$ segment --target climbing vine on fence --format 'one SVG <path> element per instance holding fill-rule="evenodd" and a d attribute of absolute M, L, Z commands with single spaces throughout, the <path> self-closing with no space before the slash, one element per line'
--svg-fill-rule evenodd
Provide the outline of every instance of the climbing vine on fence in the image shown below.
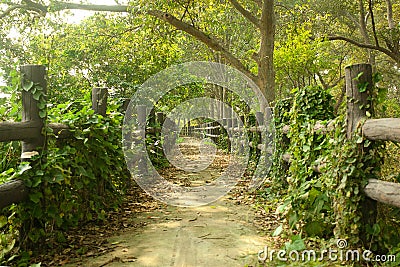
<path fill-rule="evenodd" d="M 57 105 L 49 110 L 49 121 L 69 125 L 72 130 L 72 137 L 65 139 L 50 138 L 53 134 L 51 129 L 47 127 L 48 147 L 43 154 L 34 158 L 32 163 L 21 163 L 22 170 L 13 177 L 22 179 L 30 189 L 29 198 L 26 202 L 10 207 L 5 213 L 13 216 L 7 223 L 9 228 L 16 229 L 21 225 L 23 230 L 19 233 L 22 246 L 29 250 L 40 244 L 49 244 L 53 242 L 60 243 L 67 242 L 62 231 L 83 222 L 106 219 L 108 210 L 117 208 L 123 194 L 130 182 L 130 176 L 126 168 L 123 153 L 121 147 L 121 128 L 123 117 L 119 112 L 110 112 L 118 108 L 112 105 L 106 117 L 94 113 L 91 108 L 90 95 L 87 95 L 84 100 Z"/>
<path fill-rule="evenodd" d="M 373 241 L 379 231 L 379 225 L 363 225 L 361 213 L 361 204 L 363 199 L 362 188 L 366 185 L 367 179 L 372 178 L 378 174 L 382 156 L 382 145 L 365 140 L 361 137 L 360 129 L 355 133 L 352 139 L 348 140 L 346 134 L 345 116 L 342 115 L 334 119 L 333 110 L 333 100 L 331 95 L 320 87 L 309 87 L 293 90 L 293 99 L 286 99 L 276 104 L 275 121 L 277 132 L 277 147 L 272 170 L 273 183 L 271 192 L 279 194 L 282 200 L 282 204 L 278 209 L 284 216 L 293 232 L 304 237 L 311 237 L 316 236 L 327 239 L 336 238 L 346 239 L 351 247 L 368 246 L 360 242 L 360 232 L 366 232 L 369 240 Z M 314 129 L 317 120 L 326 125 L 329 121 L 334 130 L 326 133 Z M 282 168 L 285 164 L 281 158 L 286 153 L 291 154 L 290 167 Z M 287 139 L 282 131 L 284 125 L 290 125 L 290 130 Z M 323 174 L 318 174 L 315 170 L 317 165 Z"/>
<path fill-rule="evenodd" d="M 283 205 L 281 206 L 280 210 L 285 212 L 288 219 L 289 224 L 292 229 L 305 230 L 305 233 L 311 236 L 317 235 L 322 236 L 327 235 L 330 231 L 332 227 L 329 219 L 331 212 L 329 201 L 326 190 L 326 184 L 318 178 L 313 169 L 316 162 L 325 151 L 328 144 L 321 133 L 313 131 L 312 128 L 317 120 L 329 121 L 333 118 L 332 96 L 320 87 L 307 87 L 303 89 L 297 89 L 293 91 L 294 97 L 288 112 L 288 105 L 280 105 L 283 109 L 283 116 L 277 129 L 282 128 L 282 124 L 290 125 L 290 131 L 287 137 L 290 138 L 290 144 L 285 152 L 291 154 L 291 163 L 287 173 L 286 179 L 287 187 Z M 277 177 L 279 180 L 283 177 Z M 280 171 L 279 175 L 283 175 Z"/>

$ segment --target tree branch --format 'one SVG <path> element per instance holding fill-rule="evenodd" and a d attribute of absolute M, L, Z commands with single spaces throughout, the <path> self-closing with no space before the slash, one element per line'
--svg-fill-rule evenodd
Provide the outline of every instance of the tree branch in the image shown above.
<path fill-rule="evenodd" d="M 48 7 L 43 5 L 39 3 L 34 2 L 30 0 L 22 0 L 23 3 L 25 3 L 25 7 L 28 8 L 32 10 L 36 10 L 40 13 L 46 14 L 48 10 Z"/>
<path fill-rule="evenodd" d="M 12 11 L 23 8 L 25 6 L 23 5 L 15 5 L 17 6 L 12 6 L 8 8 L 0 15 L 0 19 L 2 19 L 10 14 Z"/>
<path fill-rule="evenodd" d="M 219 51 L 232 65 L 242 72 L 247 76 L 255 82 L 258 78 L 246 68 L 241 61 L 237 58 L 221 44 L 207 35 L 203 32 L 188 24 L 184 22 L 179 20 L 175 17 L 170 14 L 160 11 L 154 10 L 152 11 L 148 11 L 147 13 L 164 21 L 172 25 L 176 28 L 185 32 L 194 37 L 215 51 Z"/>
<path fill-rule="evenodd" d="M 15 10 L 22 9 L 26 11 L 33 11 L 41 15 L 46 14 L 47 12 L 48 7 L 45 6 L 41 4 L 33 2 L 29 0 L 22 0 L 22 4 L 9 4 L 10 6 L 0 15 L 0 19 L 2 19 L 9 15 L 10 15 L 11 12 Z"/>
<path fill-rule="evenodd" d="M 367 29 L 366 20 L 366 14 L 363 2 L 362 0 L 359 0 L 360 15 L 359 20 L 360 30 L 365 42 L 369 44 L 370 44 L 370 40 Z"/>
<path fill-rule="evenodd" d="M 378 47 L 374 45 L 363 43 L 358 42 L 349 38 L 341 36 L 328 36 L 327 39 L 331 41 L 337 40 L 341 40 L 349 43 L 361 48 L 364 48 L 379 51 L 385 54 L 394 60 L 395 62 L 400 63 L 400 55 L 397 54 L 387 49 L 382 47 Z"/>
<path fill-rule="evenodd" d="M 240 3 L 235 0 L 229 0 L 230 3 L 234 6 L 236 10 L 240 13 L 247 19 L 252 23 L 258 28 L 260 28 L 260 20 L 256 17 L 250 12 L 243 7 Z"/>
<path fill-rule="evenodd" d="M 56 11 L 57 11 L 69 9 L 70 10 L 76 9 L 83 10 L 91 11 L 108 12 L 129 12 L 129 6 L 127 5 L 103 5 L 83 4 L 78 4 L 66 2 L 62 2 L 56 1 L 58 2 L 54 2 L 54 6 L 51 8 Z"/>
<path fill-rule="evenodd" d="M 84 4 L 80 4 L 65 2 L 57 1 L 53 2 L 51 6 L 47 6 L 40 3 L 29 0 L 22 0 L 23 4 L 11 6 L 5 11 L 0 16 L 0 18 L 3 18 L 10 14 L 13 11 L 17 9 L 21 9 L 34 11 L 40 14 L 46 14 L 50 11 L 72 10 L 74 9 L 91 11 L 110 12 L 129 12 L 129 6 L 125 5 L 106 5 Z"/>
<path fill-rule="evenodd" d="M 369 11 L 370 11 L 372 27 L 374 36 L 375 44 L 378 48 L 380 46 L 379 43 L 377 35 L 376 28 L 375 20 L 373 10 L 373 5 L 372 0 L 369 0 Z"/>

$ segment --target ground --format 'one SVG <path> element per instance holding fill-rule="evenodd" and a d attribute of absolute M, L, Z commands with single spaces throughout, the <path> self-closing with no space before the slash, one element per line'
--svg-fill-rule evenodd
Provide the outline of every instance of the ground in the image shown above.
<path fill-rule="evenodd" d="M 256 193 L 248 193 L 247 186 L 248 177 L 244 176 L 235 188 L 227 195 L 215 202 L 208 205 L 197 207 L 173 207 L 157 201 L 145 193 L 138 187 L 133 187 L 121 209 L 111 214 L 108 222 L 103 225 L 88 225 L 70 232 L 67 237 L 71 247 L 51 256 L 43 256 L 36 258 L 45 265 L 52 266 L 91 266 L 95 267 L 106 266 L 183 266 L 187 267 L 216 266 L 259 266 L 257 254 L 267 246 L 271 248 L 277 248 L 281 243 L 280 239 L 271 237 L 271 233 L 277 226 L 277 219 L 273 212 L 267 214 L 263 208 L 257 208 Z M 165 177 L 172 182 L 185 186 L 197 186 L 211 181 L 221 173 L 228 162 L 227 155 L 222 152 L 218 151 L 213 163 L 205 170 L 195 174 L 188 174 L 173 167 L 166 168 L 160 172 Z M 185 158 L 194 158 L 198 152 L 199 144 L 194 140 L 187 139 L 180 144 Z"/>

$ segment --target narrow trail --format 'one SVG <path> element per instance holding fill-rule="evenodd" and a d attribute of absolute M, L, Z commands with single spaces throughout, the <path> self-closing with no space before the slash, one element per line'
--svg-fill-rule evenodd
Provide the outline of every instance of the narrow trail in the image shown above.
<path fill-rule="evenodd" d="M 102 255 L 95 255 L 65 266 L 105 266 L 109 267 L 116 266 L 196 267 L 209 266 L 258 266 L 257 253 L 267 245 L 273 247 L 273 240 L 266 231 L 276 228 L 274 215 L 263 213 L 263 209 L 257 210 L 251 206 L 254 204 L 254 197 L 246 193 L 246 182 L 244 178 L 229 194 L 215 202 L 205 206 L 188 208 L 168 206 L 148 197 L 144 199 L 144 203 L 130 203 L 134 205 L 144 207 L 141 212 L 132 211 L 130 216 L 125 219 L 125 223 L 133 226 L 117 232 L 106 240 L 109 247 Z M 217 178 L 229 162 L 229 156 L 218 150 L 211 165 L 200 172 L 192 173 L 187 173 L 174 167 L 165 168 L 161 174 L 168 180 L 179 185 L 190 186 L 198 186 Z M 186 138 L 180 145 L 183 157 L 187 159 L 192 159 L 198 156 L 200 145 L 198 140 L 191 138 Z M 205 161 L 210 160 L 206 156 Z"/>

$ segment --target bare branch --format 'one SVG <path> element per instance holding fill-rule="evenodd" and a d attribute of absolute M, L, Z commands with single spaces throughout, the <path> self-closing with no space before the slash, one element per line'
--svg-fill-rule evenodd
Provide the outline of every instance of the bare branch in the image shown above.
<path fill-rule="evenodd" d="M 373 5 L 372 0 L 369 0 L 369 13 L 370 11 L 372 25 L 374 37 L 376 46 L 378 47 L 380 46 L 379 43 L 377 35 L 376 28 L 375 20 L 373 10 Z"/>
<path fill-rule="evenodd" d="M 382 47 L 378 47 L 374 45 L 363 43 L 358 42 L 349 38 L 341 36 L 328 36 L 327 39 L 332 41 L 337 40 L 341 40 L 349 43 L 361 48 L 364 48 L 379 51 L 385 54 L 394 60 L 395 62 L 400 63 L 400 55 L 391 51 L 387 49 Z"/>
<path fill-rule="evenodd" d="M 7 9 L 0 15 L 0 19 L 2 19 L 10 14 L 12 11 L 23 8 L 25 6 L 21 5 L 15 5 L 17 6 L 12 6 Z"/>
<path fill-rule="evenodd" d="M 235 8 L 237 10 L 247 19 L 252 23 L 258 28 L 260 28 L 260 20 L 256 17 L 250 12 L 243 7 L 240 3 L 235 0 L 229 0 L 229 1 Z"/>
<path fill-rule="evenodd" d="M 342 11 L 344 12 L 344 16 L 351 20 L 357 27 L 361 27 L 359 20 L 356 19 L 351 13 L 346 10 Z"/>
<path fill-rule="evenodd" d="M 129 6 L 127 5 L 103 5 L 83 4 L 78 4 L 66 2 L 55 2 L 53 7 L 51 8 L 56 11 L 65 10 L 69 9 L 70 10 L 75 9 L 92 11 L 109 12 L 129 12 Z"/>
<path fill-rule="evenodd" d="M 360 30 L 365 42 L 369 44 L 370 44 L 370 39 L 367 31 L 366 18 L 366 14 L 363 2 L 362 0 L 359 0 L 360 15 L 359 20 Z"/>
<path fill-rule="evenodd" d="M 34 2 L 30 0 L 24 0 L 21 2 L 25 3 L 25 7 L 30 9 L 32 10 L 36 10 L 40 13 L 46 14 L 48 10 L 48 7 L 43 5 L 39 3 Z"/>
<path fill-rule="evenodd" d="M 330 87 L 329 86 L 325 81 L 323 77 L 320 72 L 317 72 L 316 75 L 321 83 L 324 89 L 326 90 Z"/>
<path fill-rule="evenodd" d="M 22 0 L 22 3 L 24 4 L 8 4 L 11 6 L 8 8 L 0 15 L 0 19 L 2 19 L 9 15 L 15 10 L 21 9 L 27 11 L 32 11 L 37 13 L 40 15 L 46 14 L 47 12 L 47 7 L 41 4 L 33 2 L 29 0 Z"/>
<path fill-rule="evenodd" d="M 8 15 L 13 11 L 19 9 L 34 11 L 40 14 L 44 15 L 49 12 L 49 10 L 53 11 L 70 10 L 75 9 L 92 11 L 115 12 L 129 12 L 129 6 L 125 5 L 106 5 L 84 4 L 79 4 L 59 1 L 53 2 L 51 6 L 46 6 L 40 3 L 29 0 L 22 0 L 23 4 L 11 6 L 4 12 L 0 16 L 1 19 Z"/>
<path fill-rule="evenodd" d="M 241 61 L 237 58 L 221 44 L 203 32 L 192 26 L 178 19 L 171 14 L 156 10 L 152 11 L 148 11 L 148 15 L 149 14 L 162 20 L 172 25 L 178 29 L 183 31 L 194 37 L 215 51 L 219 51 L 232 65 L 242 72 L 247 76 L 255 82 L 258 78 L 246 68 Z"/>

